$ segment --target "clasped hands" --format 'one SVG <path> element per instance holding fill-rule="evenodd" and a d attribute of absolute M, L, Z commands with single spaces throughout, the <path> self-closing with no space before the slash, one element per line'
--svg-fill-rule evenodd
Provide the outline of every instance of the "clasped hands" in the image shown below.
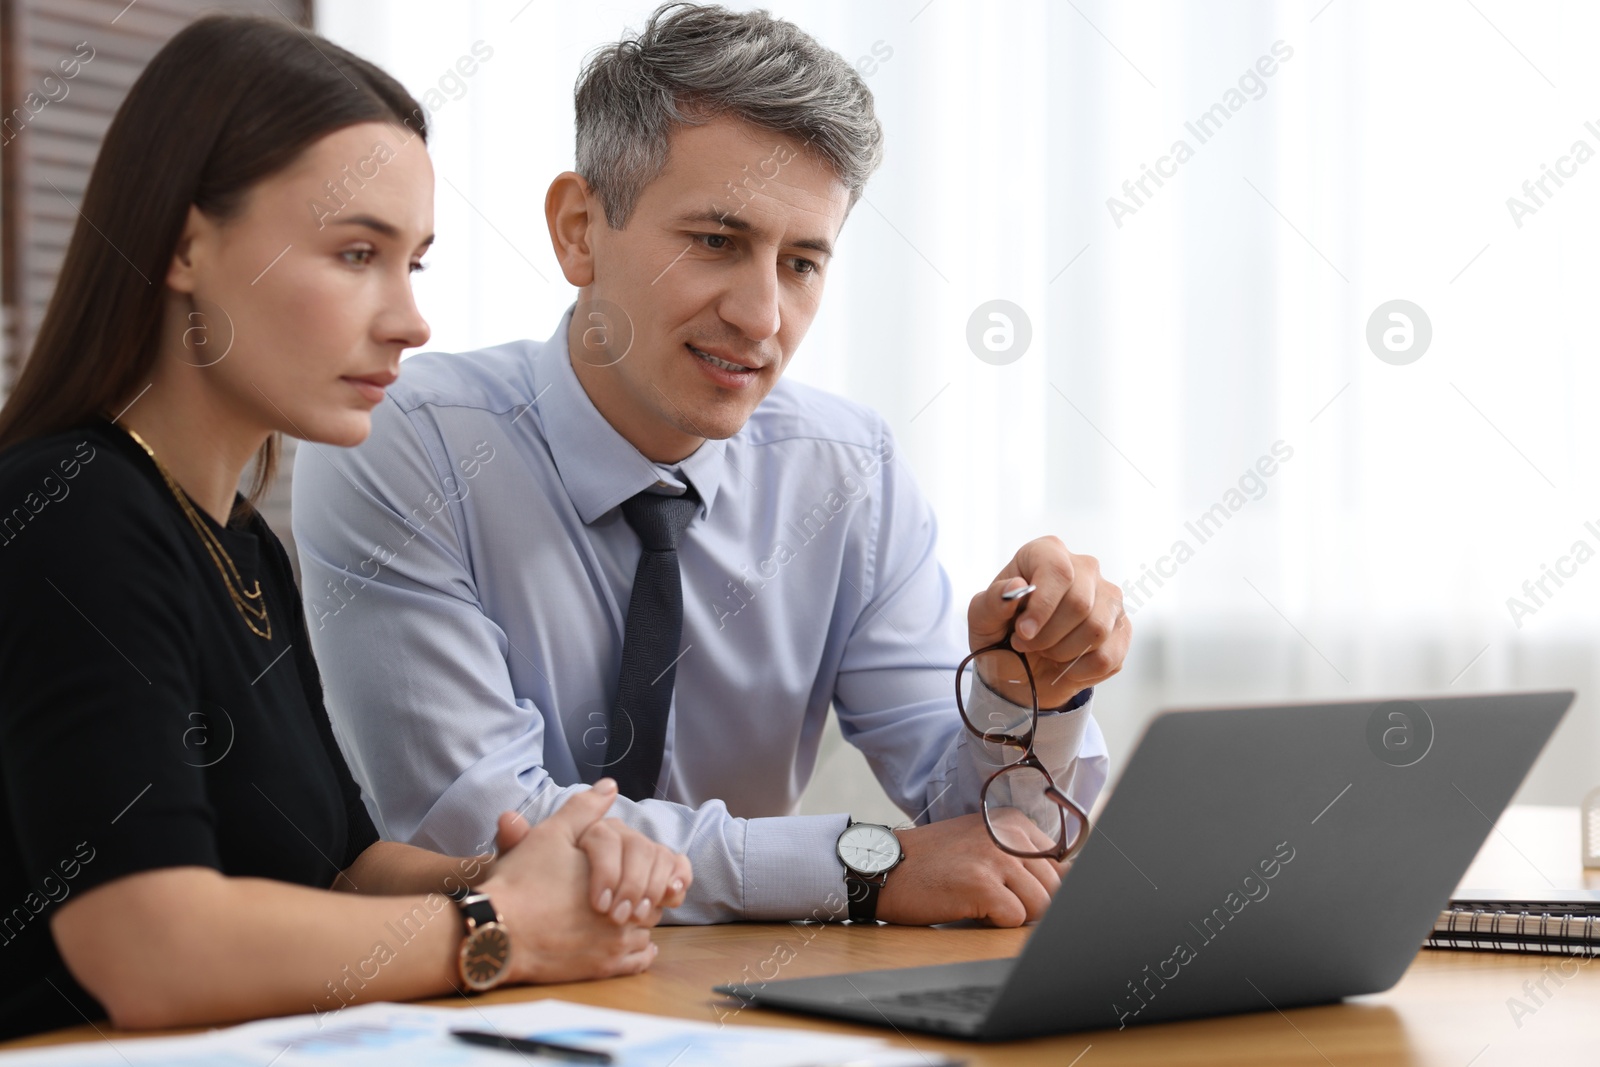
<path fill-rule="evenodd" d="M 693 876 L 688 859 L 606 814 L 618 794 L 615 780 L 603 779 L 588 790 L 574 794 L 551 816 L 533 827 L 519 813 L 504 812 L 497 823 L 497 853 L 477 888 L 488 895 L 506 922 L 513 942 L 511 981 L 545 983 L 632 974 L 646 969 L 658 953 L 649 931 L 660 922 L 664 910 L 682 905 Z"/>

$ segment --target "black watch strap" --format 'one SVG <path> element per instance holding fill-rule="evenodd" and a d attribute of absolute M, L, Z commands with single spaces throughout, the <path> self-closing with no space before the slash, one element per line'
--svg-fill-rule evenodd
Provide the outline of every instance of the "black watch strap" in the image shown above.
<path fill-rule="evenodd" d="M 469 887 L 463 887 L 450 893 L 450 898 L 454 901 L 473 929 L 500 921 L 499 914 L 487 896 L 476 892 Z"/>
<path fill-rule="evenodd" d="M 845 879 L 848 903 L 848 918 L 853 922 L 875 922 L 879 893 L 886 881 L 886 876 L 881 875 L 873 879 L 866 878 L 852 871 L 847 871 Z"/>

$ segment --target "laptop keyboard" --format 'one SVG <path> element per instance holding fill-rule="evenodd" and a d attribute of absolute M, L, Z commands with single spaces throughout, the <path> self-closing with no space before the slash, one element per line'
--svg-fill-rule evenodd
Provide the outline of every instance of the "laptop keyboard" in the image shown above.
<path fill-rule="evenodd" d="M 889 998 L 878 998 L 881 1003 L 891 1004 L 898 1008 L 924 1012 L 985 1015 L 999 991 L 999 985 L 970 985 L 958 987 L 918 991 L 900 994 Z"/>

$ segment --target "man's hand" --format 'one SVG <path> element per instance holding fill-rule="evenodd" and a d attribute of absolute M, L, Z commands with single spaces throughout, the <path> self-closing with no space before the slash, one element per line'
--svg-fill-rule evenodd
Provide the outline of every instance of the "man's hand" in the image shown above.
<path fill-rule="evenodd" d="M 591 871 L 588 857 L 579 843 L 584 834 L 600 822 L 617 794 L 614 782 L 607 788 L 596 787 L 576 794 L 551 816 L 533 828 L 511 811 L 501 815 L 497 842 L 511 845 L 496 858 L 494 871 L 479 887 L 491 897 L 505 920 L 513 943 L 512 981 L 526 983 L 569 981 L 638 973 L 647 968 L 657 955 L 647 927 L 631 920 L 619 924 L 593 906 L 589 892 Z"/>
<path fill-rule="evenodd" d="M 885 922 L 909 925 L 928 925 L 971 918 L 1000 927 L 1013 927 L 1040 919 L 1061 882 L 1059 867 L 1049 859 L 1018 859 L 998 849 L 987 831 L 982 814 L 971 814 L 895 832 L 903 851 L 903 861 L 890 872 L 878 900 L 877 917 Z M 1013 837 L 1029 836 L 1043 850 L 1055 843 L 1016 809 L 1004 809 L 995 814 L 1013 824 L 1007 832 Z"/>
<path fill-rule="evenodd" d="M 1016 623 L 1011 639 L 1014 649 L 1026 655 L 1037 687 L 1040 708 L 1058 708 L 1083 690 L 1120 672 L 1131 640 L 1131 623 L 1124 611 L 1121 588 L 1103 578 L 1095 557 L 1070 553 L 1058 537 L 1048 536 L 1027 542 L 987 588 L 974 596 L 969 607 L 969 647 L 974 651 L 1000 642 Z M 1015 677 L 984 678 L 991 688 L 1002 693 L 1015 692 L 1011 683 L 1025 683 L 1019 668 Z M 1021 602 L 1023 609 L 1018 616 L 1018 602 L 1001 600 L 1001 593 L 1030 584 L 1038 587 Z"/>

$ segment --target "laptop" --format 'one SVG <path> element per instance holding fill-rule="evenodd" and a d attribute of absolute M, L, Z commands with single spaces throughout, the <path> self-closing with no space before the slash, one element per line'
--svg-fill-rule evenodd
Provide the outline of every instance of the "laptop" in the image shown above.
<path fill-rule="evenodd" d="M 1575 697 L 1571 690 L 1166 712 L 1152 719 L 1045 915 L 1018 957 L 714 987 L 746 1004 L 987 1040 L 1006 1039 L 1319 1004 L 1389 989 L 1404 973 L 1489 833 Z"/>

